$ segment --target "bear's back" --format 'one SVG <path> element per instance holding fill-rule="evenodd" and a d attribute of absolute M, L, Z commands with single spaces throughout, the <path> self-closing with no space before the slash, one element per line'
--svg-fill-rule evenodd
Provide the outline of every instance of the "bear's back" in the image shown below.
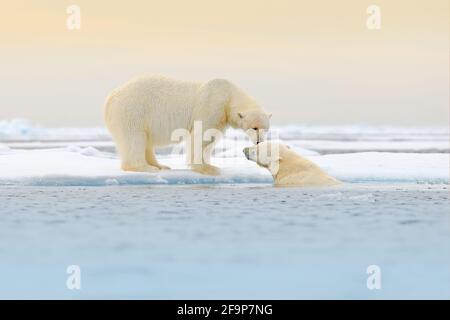
<path fill-rule="evenodd" d="M 157 100 L 161 102 L 173 100 L 177 101 L 189 99 L 189 97 L 194 96 L 201 84 L 199 83 L 187 81 L 183 81 L 167 77 L 155 75 L 157 76 L 151 76 L 139 77 L 131 80 L 113 91 L 112 96 L 115 96 L 127 98 L 149 100 Z"/>

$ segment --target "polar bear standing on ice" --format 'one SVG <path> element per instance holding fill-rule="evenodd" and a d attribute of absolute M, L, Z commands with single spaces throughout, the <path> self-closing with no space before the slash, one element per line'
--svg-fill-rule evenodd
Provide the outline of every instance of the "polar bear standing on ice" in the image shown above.
<path fill-rule="evenodd" d="M 246 131 L 255 144 L 263 140 L 265 131 L 269 129 L 269 121 L 270 115 L 265 113 L 255 100 L 229 81 L 221 79 L 217 79 L 202 83 L 182 81 L 159 76 L 137 78 L 114 90 L 107 99 L 104 109 L 104 116 L 106 125 L 117 147 L 122 163 L 122 169 L 127 171 L 150 172 L 157 170 L 170 168 L 158 163 L 153 148 L 173 144 L 171 137 L 174 130 L 183 129 L 193 132 L 194 121 L 201 121 L 203 133 L 209 129 L 216 129 L 224 132 L 227 127 L 239 128 Z M 192 170 L 205 174 L 214 175 L 220 174 L 220 170 L 209 163 L 210 154 L 215 141 L 202 141 L 203 156 L 201 162 L 188 160 Z M 191 151 L 189 157 L 194 156 Z"/>

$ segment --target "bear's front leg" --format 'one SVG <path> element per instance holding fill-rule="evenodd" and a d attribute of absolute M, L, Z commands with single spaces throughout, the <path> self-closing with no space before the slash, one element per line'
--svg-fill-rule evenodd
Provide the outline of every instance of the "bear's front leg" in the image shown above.
<path fill-rule="evenodd" d="M 159 163 L 156 158 L 154 152 L 153 146 L 149 143 L 147 143 L 146 152 L 146 160 L 149 165 L 157 168 L 161 170 L 168 170 L 171 168 L 167 166 Z"/>
<path fill-rule="evenodd" d="M 197 172 L 201 174 L 213 176 L 217 176 L 220 175 L 220 168 L 217 167 L 213 165 L 204 163 L 205 164 L 195 164 L 191 165 L 191 170 L 195 172 Z"/>
<path fill-rule="evenodd" d="M 188 150 L 188 163 L 192 171 L 207 175 L 216 176 L 220 175 L 220 168 L 210 164 L 211 154 L 214 148 L 214 142 L 202 142 L 201 148 L 195 148 L 195 141 L 191 141 L 190 150 Z"/>

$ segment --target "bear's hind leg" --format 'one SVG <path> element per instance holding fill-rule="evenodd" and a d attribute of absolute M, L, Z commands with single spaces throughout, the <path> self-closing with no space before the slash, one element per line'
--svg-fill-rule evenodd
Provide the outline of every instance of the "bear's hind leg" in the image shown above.
<path fill-rule="evenodd" d="M 171 168 L 167 166 L 159 163 L 156 158 L 154 152 L 153 144 L 152 144 L 150 139 L 148 136 L 147 140 L 146 149 L 145 153 L 146 161 L 150 166 L 153 166 L 158 168 L 162 170 L 165 169 L 167 170 Z"/>
<path fill-rule="evenodd" d="M 121 159 L 122 164 L 121 167 L 124 171 L 145 172 L 154 172 L 159 170 L 158 167 L 149 165 L 146 161 L 145 157 L 146 151 L 146 147 L 147 139 L 146 135 L 143 131 L 142 133 L 136 133 L 129 138 L 128 139 L 128 135 L 121 138 L 123 139 L 115 139 Z"/>

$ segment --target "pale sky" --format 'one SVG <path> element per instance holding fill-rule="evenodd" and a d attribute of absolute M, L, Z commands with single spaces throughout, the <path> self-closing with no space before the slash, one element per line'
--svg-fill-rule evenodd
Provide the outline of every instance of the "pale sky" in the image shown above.
<path fill-rule="evenodd" d="M 17 0 L 2 3 L 0 15 L 0 85 L 1 89 L 0 120 L 21 117 L 43 125 L 56 126 L 85 126 L 102 125 L 102 107 L 105 98 L 111 90 L 137 75 L 162 74 L 188 80 L 206 80 L 225 77 L 244 89 L 272 113 L 274 124 L 306 123 L 311 124 L 353 124 L 358 123 L 404 125 L 449 125 L 449 0 L 390 0 L 376 1 L 354 0 L 329 1 L 273 0 L 196 0 L 134 1 L 42 0 L 33 2 Z M 81 8 L 81 29 L 70 31 L 66 28 L 67 8 L 72 3 Z M 381 10 L 381 30 L 369 30 L 366 25 L 367 6 L 377 4 Z"/>

